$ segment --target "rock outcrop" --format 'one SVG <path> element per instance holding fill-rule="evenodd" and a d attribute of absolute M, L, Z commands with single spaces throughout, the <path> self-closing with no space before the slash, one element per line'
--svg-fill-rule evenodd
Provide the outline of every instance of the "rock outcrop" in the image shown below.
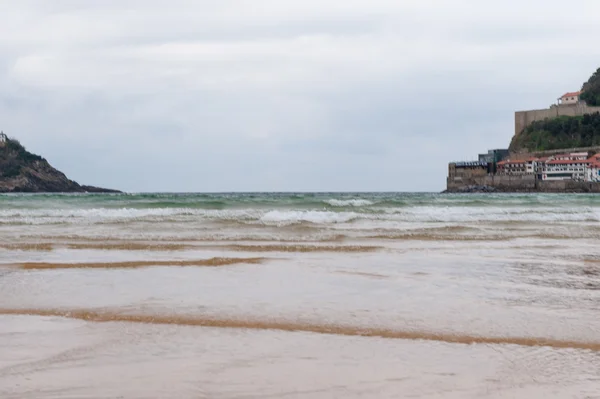
<path fill-rule="evenodd" d="M 17 140 L 11 139 L 7 139 L 5 135 L 0 142 L 0 193 L 21 192 L 37 193 L 38 192 L 48 192 L 83 193 L 87 192 L 98 193 L 117 193 L 121 191 L 89 186 L 81 185 L 74 181 L 67 178 L 65 174 L 52 167 L 45 159 L 38 155 L 28 152 Z"/>

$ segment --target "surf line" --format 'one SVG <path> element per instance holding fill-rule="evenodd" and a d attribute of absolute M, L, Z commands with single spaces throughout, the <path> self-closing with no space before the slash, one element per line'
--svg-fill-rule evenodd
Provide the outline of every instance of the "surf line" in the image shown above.
<path fill-rule="evenodd" d="M 99 323 L 115 322 L 164 325 L 171 325 L 258 330 L 270 330 L 288 332 L 302 332 L 332 335 L 411 340 L 432 341 L 467 345 L 478 344 L 515 345 L 533 347 L 550 347 L 558 349 L 579 349 L 600 352 L 600 342 L 589 342 L 538 337 L 484 336 L 395 329 L 389 328 L 370 328 L 330 324 L 308 323 L 294 321 L 222 318 L 186 315 L 164 315 L 128 314 L 112 311 L 98 311 L 79 309 L 68 310 L 27 308 L 0 308 L 0 315 L 60 317 Z"/>

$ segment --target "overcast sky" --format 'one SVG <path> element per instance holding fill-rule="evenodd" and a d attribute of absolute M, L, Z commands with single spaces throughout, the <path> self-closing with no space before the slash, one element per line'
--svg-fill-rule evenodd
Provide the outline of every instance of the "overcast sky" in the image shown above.
<path fill-rule="evenodd" d="M 577 90 L 600 65 L 600 1 L 594 0 L 294 0 L 139 0 L 38 0 L 0 0 L 0 128 L 78 182 L 132 191 L 438 191 L 444 189 L 448 161 L 470 159 L 490 148 L 506 148 L 513 134 L 515 110 L 546 107 L 565 92 Z"/>

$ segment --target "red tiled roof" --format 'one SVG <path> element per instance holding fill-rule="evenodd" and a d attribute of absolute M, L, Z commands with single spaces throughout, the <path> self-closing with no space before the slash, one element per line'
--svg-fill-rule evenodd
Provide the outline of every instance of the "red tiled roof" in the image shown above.
<path fill-rule="evenodd" d="M 497 163 L 497 165 L 501 165 L 500 166 L 507 164 L 521 164 L 526 162 L 522 160 L 505 160 Z"/>
<path fill-rule="evenodd" d="M 579 96 L 581 93 L 581 91 L 576 91 L 578 92 L 569 92 L 560 97 L 562 99 L 566 97 L 572 97 Z"/>

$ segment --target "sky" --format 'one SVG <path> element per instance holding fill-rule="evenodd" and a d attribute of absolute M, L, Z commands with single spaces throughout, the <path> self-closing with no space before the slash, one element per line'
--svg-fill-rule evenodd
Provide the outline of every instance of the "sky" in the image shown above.
<path fill-rule="evenodd" d="M 600 1 L 594 0 L 397 0 L 89 0 L 0 0 L 0 128 L 78 182 L 133 192 L 328 191 L 443 191 L 449 161 L 471 160 L 491 148 L 507 148 L 514 131 L 514 111 L 547 107 L 565 92 L 577 90 L 600 65 Z"/>

